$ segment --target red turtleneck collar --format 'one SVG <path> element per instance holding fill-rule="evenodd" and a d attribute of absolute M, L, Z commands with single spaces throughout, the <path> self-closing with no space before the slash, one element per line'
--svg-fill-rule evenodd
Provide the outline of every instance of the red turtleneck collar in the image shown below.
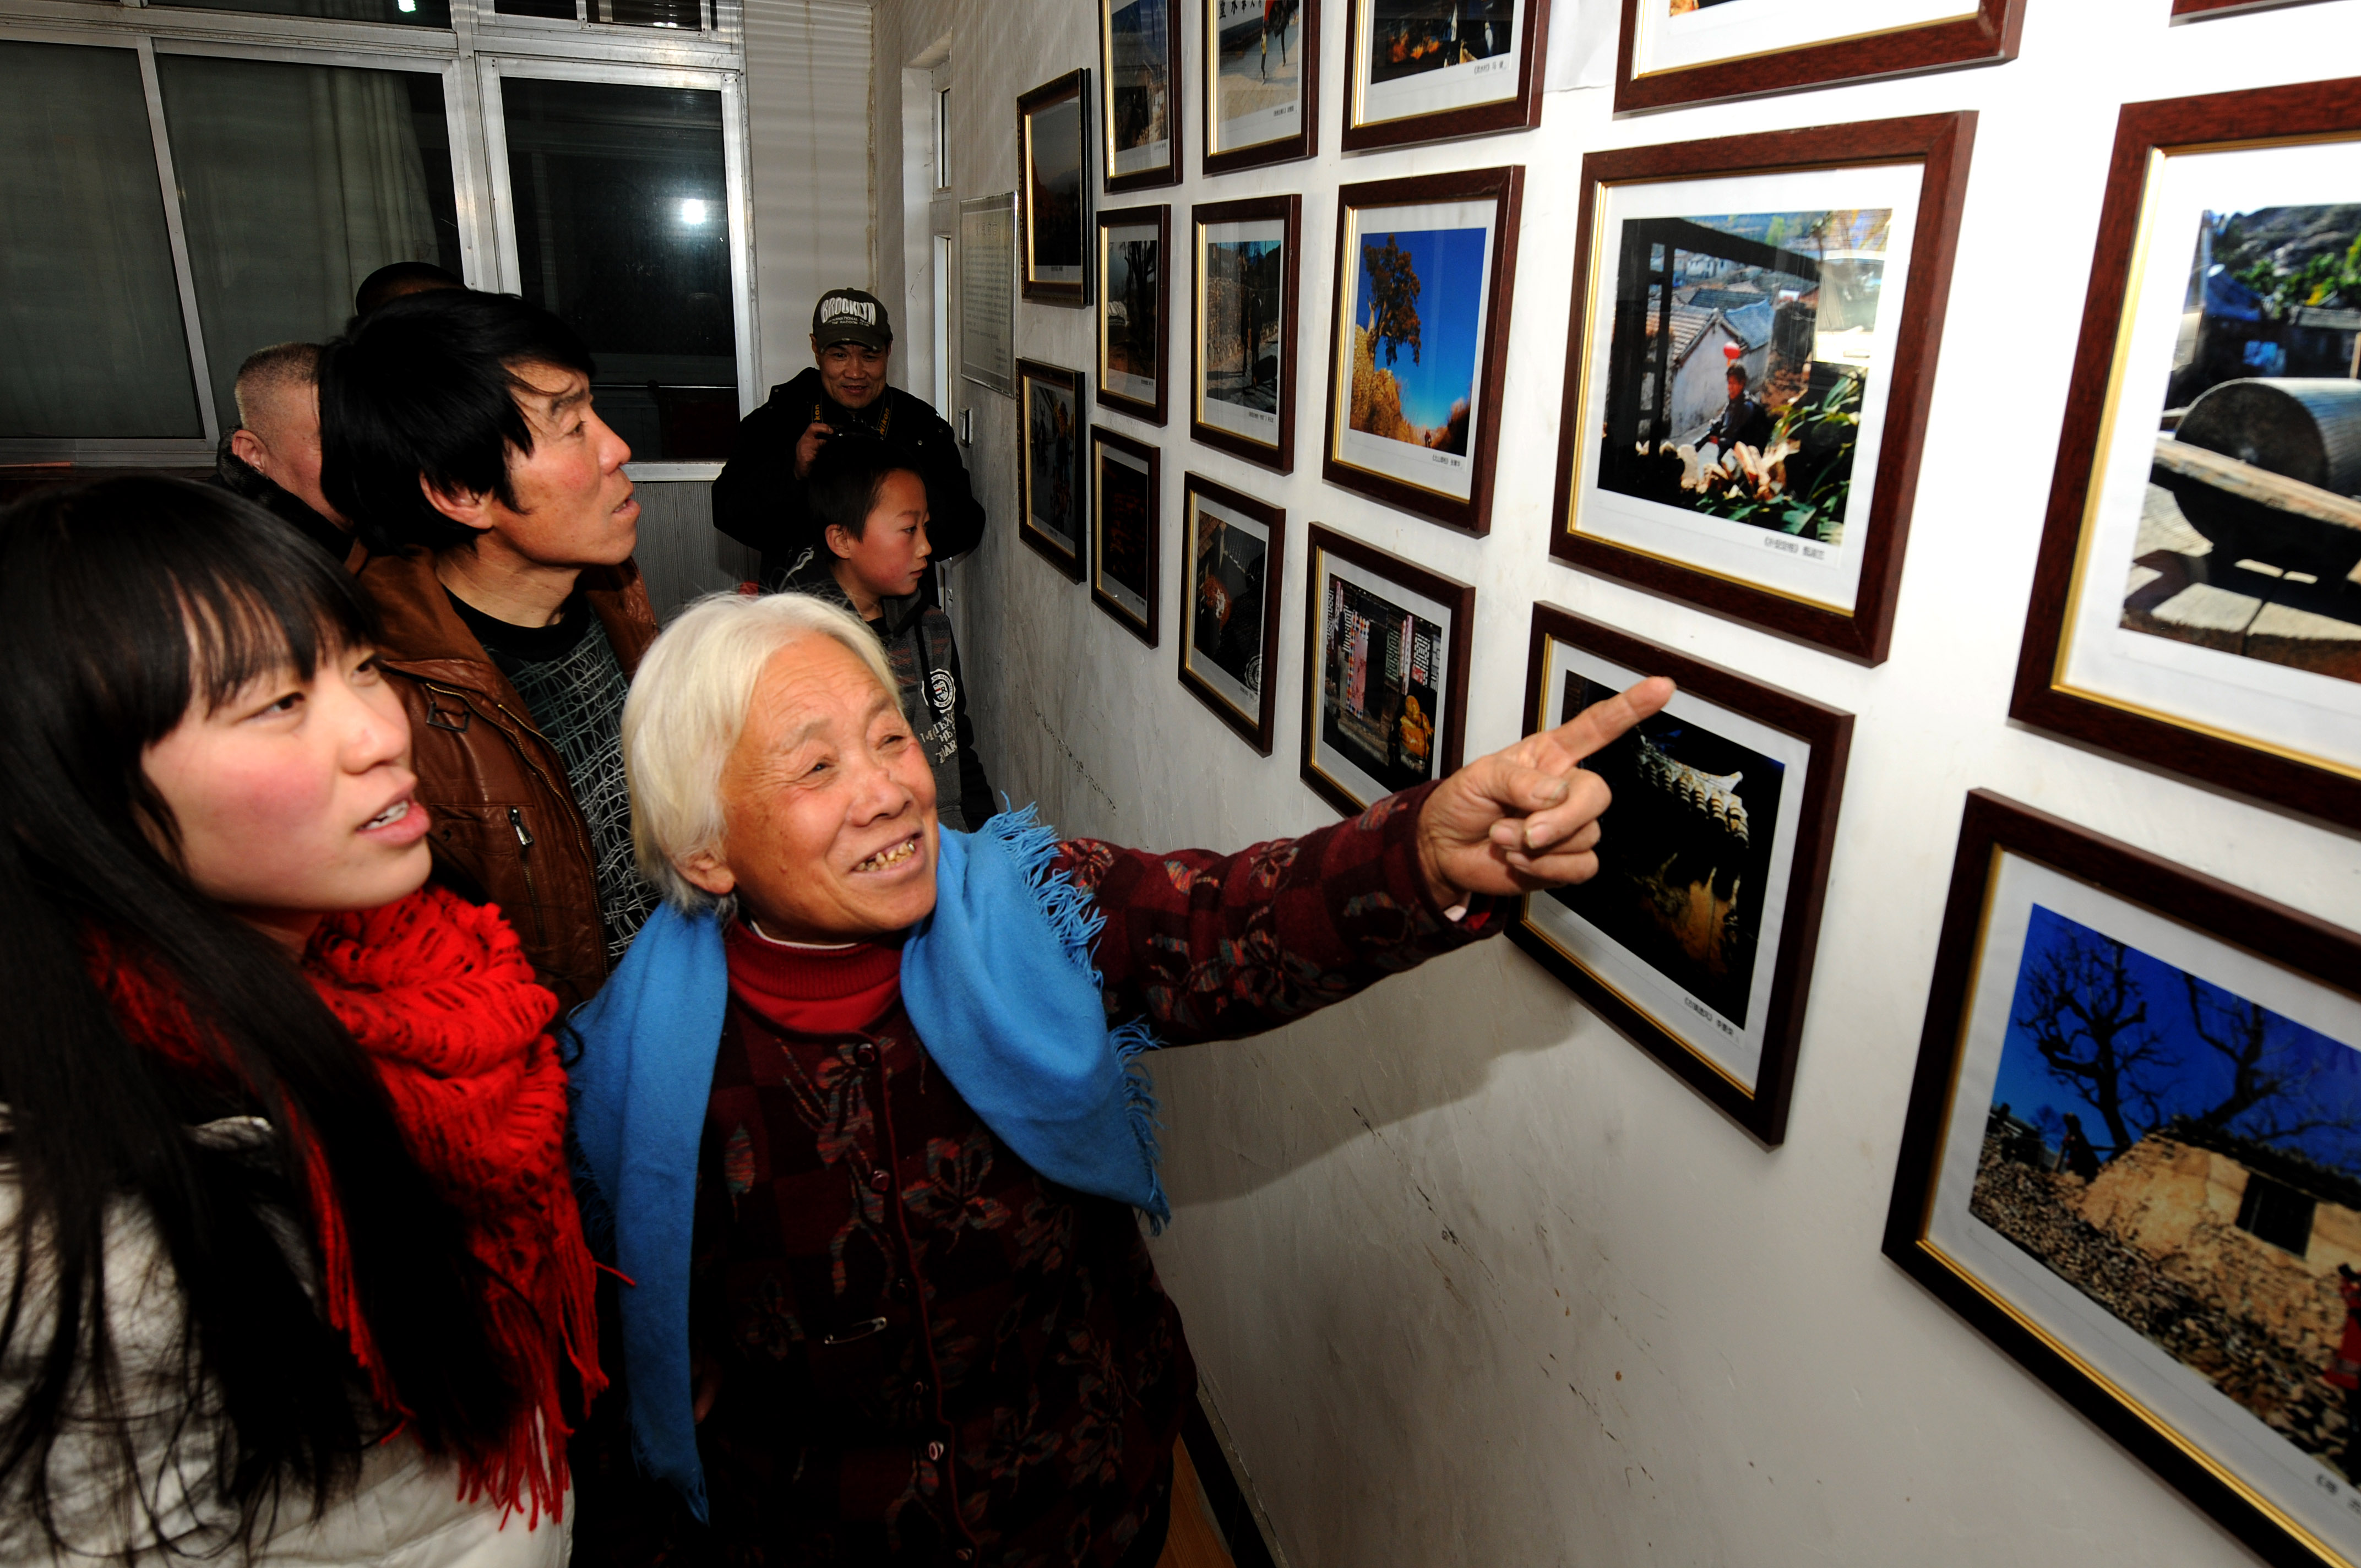
<path fill-rule="evenodd" d="M 817 948 L 772 940 L 741 919 L 730 925 L 726 945 L 730 987 L 737 999 L 775 1026 L 807 1036 L 840 1036 L 859 1032 L 882 1018 L 899 998 L 900 943 L 858 943 L 840 948 Z"/>

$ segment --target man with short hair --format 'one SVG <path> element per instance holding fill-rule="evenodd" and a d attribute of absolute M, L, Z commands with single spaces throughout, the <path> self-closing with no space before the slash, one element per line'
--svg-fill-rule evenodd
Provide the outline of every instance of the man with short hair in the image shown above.
<path fill-rule="evenodd" d="M 942 562 L 965 554 L 980 543 L 986 516 L 972 493 L 950 426 L 925 400 L 885 383 L 894 334 L 885 306 L 868 291 L 845 288 L 828 291 L 815 307 L 810 337 L 816 366 L 771 390 L 768 400 L 741 422 L 731 457 L 711 488 L 716 527 L 732 539 L 762 552 L 764 587 L 776 588 L 808 552 L 816 558 L 826 551 L 810 515 L 806 492 L 813 461 L 829 440 L 858 431 L 881 440 L 926 483 L 934 558 Z M 924 591 L 928 603 L 936 602 L 930 573 Z"/>
<path fill-rule="evenodd" d="M 258 350 L 242 363 L 233 386 L 239 424 L 225 435 L 217 453 L 214 483 L 265 508 L 357 571 L 364 554 L 357 546 L 349 526 L 327 500 L 321 488 L 322 446 L 317 382 L 320 345 L 291 341 Z"/>
<path fill-rule="evenodd" d="M 391 300 L 423 291 L 465 289 L 464 281 L 441 267 L 422 260 L 396 261 L 374 270 L 358 287 L 356 297 L 356 315 L 364 317 Z"/>
<path fill-rule="evenodd" d="M 321 376 L 328 494 L 376 553 L 357 581 L 382 620 L 381 660 L 411 718 L 419 798 L 429 807 L 438 876 L 463 894 L 500 906 L 540 978 L 568 1006 L 594 994 L 655 901 L 636 869 L 619 728 L 629 679 L 658 630 L 632 554 L 639 509 L 623 466 L 631 452 L 591 406 L 592 358 L 559 318 L 512 296 L 446 290 L 393 301 L 357 323 L 348 336 L 328 346 Z"/>

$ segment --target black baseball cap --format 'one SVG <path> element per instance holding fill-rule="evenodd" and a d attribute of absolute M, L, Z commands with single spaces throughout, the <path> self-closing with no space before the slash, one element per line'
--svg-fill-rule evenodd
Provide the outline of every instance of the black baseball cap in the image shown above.
<path fill-rule="evenodd" d="M 817 348 L 823 350 L 839 344 L 852 343 L 882 352 L 890 348 L 893 339 L 890 318 L 884 303 L 867 291 L 846 288 L 829 290 L 821 296 L 813 313 L 812 334 Z"/>

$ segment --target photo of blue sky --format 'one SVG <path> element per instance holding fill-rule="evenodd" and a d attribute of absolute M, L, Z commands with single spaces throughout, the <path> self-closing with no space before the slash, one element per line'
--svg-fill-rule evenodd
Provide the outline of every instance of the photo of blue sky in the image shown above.
<path fill-rule="evenodd" d="M 2110 1078 L 2125 1131 L 2134 1142 L 2183 1116 L 2306 1157 L 2325 1166 L 2361 1177 L 2361 1051 L 2037 905 L 2033 907 L 1993 1100 L 2043 1131 L 2045 1143 L 2056 1149 L 2064 1115 L 2074 1113 L 2103 1162 L 2120 1151 L 2103 1116 L 2077 1083 L 2096 1089 Z M 2062 1077 L 2052 1058 L 2070 1069 Z"/>
<path fill-rule="evenodd" d="M 1865 209 L 1848 211 L 1825 210 L 1708 215 L 1687 214 L 1686 220 L 1700 226 L 1795 251 L 1807 256 L 1828 252 L 1861 250 L 1883 251 L 1891 224 L 1891 209 Z"/>
<path fill-rule="evenodd" d="M 1371 322 L 1373 307 L 1370 254 L 1391 244 L 1409 255 L 1420 287 L 1414 305 L 1421 329 L 1415 359 L 1410 344 L 1372 343 L 1375 367 L 1392 376 L 1399 386 L 1401 413 L 1413 426 L 1442 427 L 1449 422 L 1455 403 L 1470 398 L 1477 361 L 1487 235 L 1482 227 L 1423 230 L 1364 230 L 1355 321 L 1366 329 Z"/>

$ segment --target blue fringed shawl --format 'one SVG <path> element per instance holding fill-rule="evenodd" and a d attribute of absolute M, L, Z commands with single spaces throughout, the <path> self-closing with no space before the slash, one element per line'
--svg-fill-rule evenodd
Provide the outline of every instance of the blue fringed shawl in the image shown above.
<path fill-rule="evenodd" d="M 1155 1102 L 1140 1053 L 1159 1045 L 1143 1019 L 1109 1029 L 1093 949 L 1104 918 L 1066 873 L 1050 872 L 1059 840 L 1031 807 L 994 817 L 974 834 L 940 832 L 937 909 L 905 941 L 900 992 L 922 1046 L 988 1127 L 1046 1179 L 1141 1209 L 1159 1230 L 1170 1214 L 1159 1175 Z M 698 1519 L 707 1517 L 704 1477 L 696 1445 L 688 1348 L 688 1279 L 697 1153 L 728 995 L 722 925 L 711 913 L 687 916 L 666 905 L 646 923 L 607 986 L 573 1020 L 584 1047 L 571 1075 L 584 1215 L 595 1249 L 627 1277 L 620 1309 L 634 1451 L 643 1470 L 677 1486 Z"/>

